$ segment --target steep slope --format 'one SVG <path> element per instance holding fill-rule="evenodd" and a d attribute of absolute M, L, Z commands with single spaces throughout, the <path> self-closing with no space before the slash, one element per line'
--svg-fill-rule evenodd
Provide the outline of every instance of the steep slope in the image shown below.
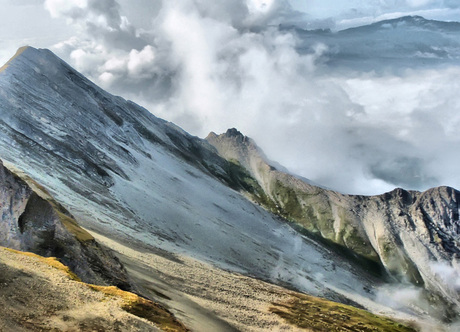
<path fill-rule="evenodd" d="M 125 271 L 120 262 L 106 249 L 100 246 L 90 234 L 79 226 L 71 214 L 62 206 L 54 200 L 44 188 L 17 170 L 14 173 L 5 167 L 0 160 L 0 205 L 2 213 L 0 225 L 0 245 L 15 249 L 33 252 L 43 256 L 57 257 L 68 266 L 84 281 L 104 285 L 116 285 L 124 289 L 132 288 Z"/>
<path fill-rule="evenodd" d="M 157 118 L 141 107 L 131 102 L 104 92 L 50 52 L 29 47 L 11 61 L 0 74 L 0 156 L 26 172 L 28 176 L 45 185 L 54 197 L 74 215 L 84 227 L 118 242 L 150 252 L 159 249 L 194 257 L 234 272 L 238 272 L 310 293 L 398 317 L 421 320 L 443 318 L 444 307 L 425 308 L 415 301 L 410 303 L 388 302 L 389 296 L 382 296 L 382 290 L 389 285 L 381 278 L 349 263 L 340 255 L 324 247 L 319 243 L 301 235 L 277 217 L 249 201 L 234 189 L 243 190 L 259 196 L 260 201 L 272 201 L 264 192 L 262 185 L 240 166 L 231 163 L 219 156 L 210 144 L 186 133 L 172 124 Z M 370 259 L 377 259 L 377 253 L 369 253 Z"/>
<path fill-rule="evenodd" d="M 331 242 L 335 248 L 342 248 L 359 255 L 359 261 L 369 266 L 374 262 L 382 265 L 391 276 L 401 281 L 409 281 L 416 285 L 423 286 L 437 296 L 446 299 L 454 306 L 458 306 L 460 298 L 458 286 L 451 280 L 447 280 L 440 274 L 441 266 L 459 276 L 458 260 L 460 253 L 460 192 L 448 187 L 433 188 L 423 193 L 398 189 L 382 195 L 369 197 L 346 195 L 312 185 L 302 179 L 273 167 L 253 140 L 243 135 L 235 129 L 229 129 L 226 133 L 219 135 L 212 133 L 206 138 L 218 151 L 222 156 L 243 166 L 258 182 L 270 200 L 269 205 L 262 202 L 266 207 L 286 219 L 294 222 L 300 230 L 311 236 Z M 257 199 L 258 195 L 252 195 L 253 199 Z"/>
<path fill-rule="evenodd" d="M 322 331 L 365 331 L 369 329 L 373 331 L 407 331 L 412 329 L 408 327 L 415 324 L 395 322 L 356 308 L 305 295 L 253 278 L 229 272 L 181 255 L 167 256 L 126 246 L 95 234 L 98 241 L 108 245 L 118 252 L 122 261 L 128 268 L 137 267 L 134 274 L 140 285 L 165 301 L 165 305 L 178 309 L 178 316 L 184 324 L 189 322 L 191 318 L 183 317 L 183 312 L 191 312 L 189 306 L 196 306 L 194 318 L 198 325 L 194 329 L 201 332 L 230 331 L 235 330 L 253 332 L 280 331 L 299 331 L 300 327 Z"/>
<path fill-rule="evenodd" d="M 337 270 L 323 281 L 311 279 L 301 267 L 308 266 L 308 270 L 329 270 L 335 258 L 315 245 L 306 242 L 298 235 L 264 210 L 253 205 L 237 193 L 227 187 L 228 183 L 237 184 L 225 170 L 227 162 L 213 152 L 207 143 L 187 134 L 171 124 L 156 118 L 141 107 L 102 91 L 47 50 L 37 50 L 29 47 L 0 74 L 0 146 L 1 156 L 24 170 L 52 190 L 52 194 L 74 214 L 85 227 L 123 239 L 132 239 L 169 250 L 183 252 L 217 263 L 225 267 L 271 279 L 298 280 L 298 285 L 315 293 L 333 293 L 325 285 L 341 274 L 347 282 L 339 285 L 354 293 L 358 289 L 364 296 L 362 282 L 371 284 L 342 263 L 336 262 Z M 273 271 L 273 261 L 282 265 L 281 271 Z M 306 251 L 313 252 L 307 258 L 300 253 Z"/>

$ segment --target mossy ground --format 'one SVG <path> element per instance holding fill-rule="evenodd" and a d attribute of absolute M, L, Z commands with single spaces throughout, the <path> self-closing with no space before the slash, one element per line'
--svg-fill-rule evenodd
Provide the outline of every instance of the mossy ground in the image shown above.
<path fill-rule="evenodd" d="M 315 331 L 323 331 L 327 332 L 338 331 L 361 331 L 365 332 L 378 331 L 386 332 L 390 331 L 395 332 L 412 332 L 417 331 L 416 329 L 390 319 L 372 314 L 364 310 L 314 297 L 306 295 L 296 295 L 288 303 L 275 303 L 269 310 L 278 315 L 292 325 L 298 328 L 309 329 Z"/>
<path fill-rule="evenodd" d="M 83 242 L 90 241 L 94 240 L 94 237 L 88 232 L 79 226 L 75 220 L 69 216 L 59 211 L 57 211 L 57 213 L 59 217 L 61 222 L 68 231 L 75 236 L 78 241 Z"/>

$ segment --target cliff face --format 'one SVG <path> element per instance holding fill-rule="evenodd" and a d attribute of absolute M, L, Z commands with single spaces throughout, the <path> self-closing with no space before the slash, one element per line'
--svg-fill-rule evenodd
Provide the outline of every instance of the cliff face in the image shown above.
<path fill-rule="evenodd" d="M 55 201 L 43 187 L 18 170 L 12 171 L 5 167 L 0 160 L 0 201 L 1 213 L 0 232 L 0 245 L 17 250 L 32 252 L 42 256 L 51 257 L 57 257 L 84 281 L 96 284 L 105 284 L 116 285 L 124 289 L 132 288 L 123 267 L 119 261 L 107 250 L 100 246 L 88 232 L 79 226 L 74 218 L 65 208 Z"/>
<path fill-rule="evenodd" d="M 460 226 L 459 213 L 460 191 L 447 187 L 434 188 L 422 193 L 400 189 L 378 196 L 362 196 L 346 195 L 313 185 L 306 180 L 279 170 L 270 163 L 253 140 L 243 135 L 234 129 L 230 129 L 225 134 L 219 135 L 212 133 L 205 139 L 215 147 L 221 156 L 242 166 L 253 176 L 269 198 L 269 203 L 259 202 L 271 211 L 294 223 L 299 230 L 317 238 L 331 242 L 358 255 L 366 261 L 381 264 L 392 277 L 402 281 L 409 281 L 440 294 L 446 294 L 458 303 L 458 290 L 441 281 L 433 265 L 442 264 L 450 268 L 457 266 L 457 261 L 460 257 Z M 256 202 L 258 196 L 252 195 Z"/>

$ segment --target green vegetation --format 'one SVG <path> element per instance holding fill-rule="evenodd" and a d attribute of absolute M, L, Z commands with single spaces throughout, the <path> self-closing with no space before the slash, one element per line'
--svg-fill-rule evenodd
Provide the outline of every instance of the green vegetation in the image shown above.
<path fill-rule="evenodd" d="M 60 220 L 63 225 L 70 233 L 74 235 L 77 240 L 82 243 L 85 242 L 94 240 L 94 237 L 88 232 L 79 226 L 75 220 L 69 216 L 57 210 L 56 211 L 56 212 Z"/>
<path fill-rule="evenodd" d="M 284 184 L 280 181 L 276 180 L 273 185 L 273 195 L 279 207 L 277 214 L 287 220 L 299 225 L 308 232 L 314 234 L 339 245 L 350 249 L 358 255 L 373 261 L 378 261 L 378 255 L 373 249 L 367 238 L 361 236 L 358 230 L 353 226 L 351 221 L 347 219 L 345 210 L 339 208 L 338 218 L 340 218 L 340 229 L 337 234 L 334 225 L 334 218 L 329 200 L 320 190 L 310 193 L 298 191 Z"/>
<path fill-rule="evenodd" d="M 272 194 L 279 207 L 279 215 L 287 220 L 301 225 L 309 231 L 320 233 L 324 237 L 336 242 L 336 236 L 334 228 L 334 219 L 332 213 L 332 209 L 327 198 L 322 196 L 320 191 L 316 191 L 311 193 L 297 190 L 285 184 L 279 180 L 275 180 L 272 184 Z"/>
<path fill-rule="evenodd" d="M 299 295 L 295 294 L 288 302 L 282 303 L 275 303 L 270 309 L 271 312 L 280 316 L 290 324 L 298 328 L 309 329 L 316 331 L 348 331 L 358 331 L 369 332 L 373 331 L 412 332 L 416 331 L 416 329 L 390 319 L 372 314 L 364 310 L 353 307 L 306 295 Z"/>
<path fill-rule="evenodd" d="M 292 227 L 298 231 L 301 234 L 314 240 L 318 242 L 323 246 L 331 250 L 351 263 L 354 264 L 363 270 L 379 278 L 383 278 L 384 279 L 388 277 L 388 275 L 384 267 L 377 256 L 361 255 L 351 249 L 346 247 L 343 245 L 322 237 L 321 234 L 309 231 L 300 225 L 296 224 L 292 224 Z"/>
<path fill-rule="evenodd" d="M 271 184 L 273 200 L 268 196 L 260 185 L 238 161 L 232 159 L 227 162 L 225 171 L 228 177 L 222 179 L 232 188 L 246 193 L 252 200 L 271 212 L 290 222 L 292 227 L 302 234 L 314 239 L 355 264 L 372 274 L 379 277 L 387 277 L 385 269 L 381 263 L 378 256 L 367 239 L 362 237 L 347 218 L 345 210 L 339 208 L 338 214 L 341 219 L 341 228 L 338 235 L 334 228 L 334 219 L 331 206 L 326 197 L 322 195 L 321 188 L 311 193 L 304 192 L 288 186 L 278 179 Z"/>
<path fill-rule="evenodd" d="M 382 258 L 387 268 L 392 275 L 400 279 L 400 280 L 407 279 L 413 284 L 417 286 L 424 286 L 424 281 L 420 273 L 415 265 L 405 252 L 398 248 L 398 246 L 389 242 L 385 242 L 384 240 L 380 240 L 379 243 Z"/>
<path fill-rule="evenodd" d="M 212 172 L 217 176 L 227 183 L 231 188 L 236 190 L 240 190 L 244 192 L 250 196 L 250 199 L 259 204 L 271 212 L 276 213 L 276 206 L 274 202 L 266 195 L 263 189 L 259 184 L 240 163 L 236 160 L 232 160 L 228 161 L 224 160 L 226 161 L 224 169 L 227 177 L 223 178 L 216 172 Z"/>

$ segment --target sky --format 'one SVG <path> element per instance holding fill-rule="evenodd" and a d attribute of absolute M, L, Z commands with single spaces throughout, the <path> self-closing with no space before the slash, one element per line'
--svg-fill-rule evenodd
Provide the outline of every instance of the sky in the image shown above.
<path fill-rule="evenodd" d="M 404 67 L 376 70 L 345 69 L 325 65 L 331 54 L 340 52 L 323 43 L 315 41 L 300 49 L 298 36 L 291 31 L 280 31 L 278 25 L 296 26 L 303 29 L 329 29 L 335 31 L 408 15 L 420 15 L 428 19 L 456 21 L 460 13 L 460 2 L 452 0 L 362 0 L 339 1 L 325 0 L 215 0 L 42 0 L 0 0 L 0 62 L 5 63 L 21 45 L 48 48 L 104 89 L 140 104 L 157 116 L 176 123 L 193 135 L 204 137 L 211 131 L 222 133 L 233 126 L 254 139 L 270 158 L 285 166 L 291 171 L 332 189 L 351 194 L 379 194 L 397 187 L 421 190 L 440 185 L 449 185 L 460 189 L 459 154 L 460 101 L 458 97 L 460 67 L 454 62 L 441 67 Z M 447 50 L 450 60 L 460 52 L 449 43 L 444 49 L 432 46 L 429 56 Z"/>

